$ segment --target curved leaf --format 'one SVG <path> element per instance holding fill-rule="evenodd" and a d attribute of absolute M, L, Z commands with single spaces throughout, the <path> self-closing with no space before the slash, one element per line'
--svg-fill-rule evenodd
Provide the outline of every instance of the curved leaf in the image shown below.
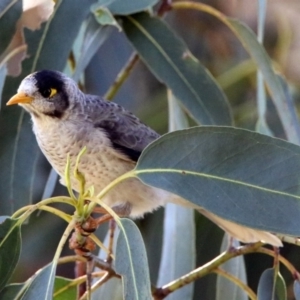
<path fill-rule="evenodd" d="M 290 141 L 296 143 L 300 144 L 299 125 L 299 121 L 294 123 L 294 115 L 296 115 L 295 107 L 287 106 L 285 94 L 279 77 L 275 73 L 273 69 L 271 61 L 268 55 L 263 47 L 259 43 L 255 35 L 251 29 L 244 24 L 236 20 L 228 18 L 227 20 L 234 32 L 239 37 L 245 48 L 249 53 L 257 65 L 263 76 L 265 81 L 268 86 L 271 95 L 277 110 L 279 116 L 281 120 L 287 136 Z"/>
<path fill-rule="evenodd" d="M 131 43 L 148 67 L 157 78 L 168 86 L 195 120 L 199 123 L 208 124 L 229 125 L 232 123 L 230 110 L 225 95 L 210 73 L 199 62 L 190 52 L 184 42 L 168 27 L 166 23 L 158 18 L 152 17 L 145 13 L 141 13 L 133 16 L 124 17 L 122 25 L 125 32 Z"/>
<path fill-rule="evenodd" d="M 192 209 L 184 208 L 174 204 L 168 203 L 165 209 L 164 227 L 163 248 L 159 273 L 158 285 L 162 286 L 192 271 L 195 267 L 196 254 L 195 247 L 195 231 L 194 212 Z M 189 299 L 193 299 L 193 294 L 194 284 L 190 284 L 177 290 L 167 297 L 171 300 Z"/>
<path fill-rule="evenodd" d="M 300 235 L 300 172 L 300 147 L 282 140 L 266 136 L 246 130 L 228 127 L 202 126 L 167 134 L 154 142 L 143 151 L 135 170 L 135 175 L 145 183 L 174 193 L 207 210 L 212 212 L 221 217 L 246 226 L 263 230 L 298 236 Z"/>
<path fill-rule="evenodd" d="M 256 36 L 252 30 L 248 26 L 237 20 L 226 16 L 219 11 L 208 5 L 200 3 L 185 1 L 179 1 L 172 4 L 172 8 L 183 9 L 195 9 L 206 12 L 216 17 L 231 29 L 241 42 L 246 50 L 250 55 L 257 66 L 257 67 L 261 72 L 267 85 L 273 100 L 289 141 L 296 143 L 300 143 L 300 128 L 299 121 L 295 121 L 295 117 L 297 114 L 294 106 L 290 106 L 286 101 L 284 91 L 280 82 L 279 78 L 275 73 L 269 56 L 266 51 L 258 41 Z"/>
<path fill-rule="evenodd" d="M 196 262 L 195 239 L 195 229 L 194 212 L 192 209 L 180 207 L 180 206 L 170 203 L 165 206 L 164 219 L 163 248 L 159 271 L 158 286 L 162 286 L 188 273 L 194 269 Z M 188 127 L 188 121 L 177 100 L 169 90 L 168 92 L 169 118 L 169 130 L 171 131 Z M 193 299 L 194 284 L 189 284 L 168 296 L 169 300 Z"/>
<path fill-rule="evenodd" d="M 22 0 L 1 0 L 0 5 L 0 42 L 1 40 L 0 47 L 0 55 L 2 54 L 9 44 L 15 32 L 16 26 L 16 24 L 22 13 Z"/>
<path fill-rule="evenodd" d="M 91 300 L 107 299 L 112 300 L 123 300 L 123 296 L 122 281 L 118 278 L 111 278 L 110 280 L 103 285 L 98 288 L 93 292 L 91 296 Z"/>
<path fill-rule="evenodd" d="M 77 285 L 72 285 L 73 281 L 73 280 L 67 278 L 59 277 L 58 276 L 55 278 L 54 289 L 54 295 L 53 300 L 59 300 L 72 299 L 76 299 L 77 295 Z"/>
<path fill-rule="evenodd" d="M 6 285 L 2 291 L 1 289 L 0 295 L 0 299 L 3 300 L 12 300 L 17 299 L 19 298 L 15 298 L 21 291 L 24 286 L 24 284 L 22 283 L 18 284 L 11 284 L 7 286 Z"/>
<path fill-rule="evenodd" d="M 52 296 L 54 283 L 54 278 L 55 274 L 53 274 L 53 264 L 50 264 L 45 267 L 37 272 L 29 285 L 22 298 L 22 300 L 38 300 L 43 299 L 48 300 L 52 300 Z"/>
<path fill-rule="evenodd" d="M 258 286 L 258 300 L 285 300 L 287 299 L 285 282 L 280 274 L 278 274 L 277 273 L 275 285 L 274 282 L 274 269 L 271 268 L 264 271 L 260 278 Z"/>
<path fill-rule="evenodd" d="M 133 299 L 138 300 L 151 299 L 150 278 L 149 274 L 147 256 L 141 234 L 135 224 L 130 219 L 122 219 L 120 220 L 125 231 L 121 230 L 118 237 L 116 251 L 115 269 L 122 277 L 123 281 L 124 299 L 128 300 Z"/>
<path fill-rule="evenodd" d="M 125 15 L 132 14 L 138 12 L 143 11 L 155 5 L 159 0 L 141 0 L 137 1 L 127 0 L 115 0 L 108 4 L 108 8 L 113 14 L 118 15 Z"/>
<path fill-rule="evenodd" d="M 18 221 L 14 219 L 6 218 L 4 222 L 0 224 L 0 291 L 4 287 L 11 276 L 16 266 L 19 259 L 21 248 L 21 233 L 20 226 L 16 225 Z"/>
<path fill-rule="evenodd" d="M 298 280 L 295 280 L 294 282 L 293 289 L 295 297 L 296 300 L 299 300 L 300 298 L 300 284 Z"/>
<path fill-rule="evenodd" d="M 88 20 L 86 28 L 84 33 L 84 37 L 82 42 L 80 54 L 77 62 L 76 63 L 76 68 L 72 77 L 76 81 L 78 81 L 82 73 L 89 63 L 92 58 L 99 48 L 105 41 L 112 31 L 112 26 L 102 26 L 95 20 L 94 16 L 90 16 Z"/>
<path fill-rule="evenodd" d="M 5 75 L 6 77 L 7 70 L 5 66 L 1 66 L 0 64 L 0 110 L 1 112 L 2 102 L 2 92 L 5 80 Z"/>
<path fill-rule="evenodd" d="M 91 296 L 91 300 L 107 299 L 116 300 L 122 300 L 123 298 L 122 280 L 119 278 L 111 278 L 110 280 L 103 285 L 98 288 L 94 291 L 93 292 Z M 113 240 L 113 253 L 116 253 L 115 248 L 116 250 L 117 237 L 120 231 L 118 226 L 117 228 L 116 226 L 114 233 L 115 238 Z M 106 247 L 108 247 L 111 236 L 109 235 L 111 234 L 110 230 L 106 232 L 106 234 L 103 243 Z M 106 260 L 107 258 L 107 252 L 102 249 L 100 249 L 98 255 L 99 259 Z M 97 279 L 93 279 L 93 284 L 97 283 Z M 99 228 L 97 231 L 99 235 Z M 104 233 L 103 231 L 102 234 Z"/>

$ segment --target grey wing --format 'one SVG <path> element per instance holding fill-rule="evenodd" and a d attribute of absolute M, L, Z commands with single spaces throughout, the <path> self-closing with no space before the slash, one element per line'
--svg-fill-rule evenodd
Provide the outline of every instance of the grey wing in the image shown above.
<path fill-rule="evenodd" d="M 127 156 L 134 161 L 137 161 L 144 148 L 150 143 L 158 138 L 160 136 L 153 130 L 144 124 L 134 115 L 118 104 L 106 101 L 98 98 L 98 106 L 100 103 L 101 109 L 94 109 L 90 114 L 95 127 L 100 128 L 105 132 L 111 141 L 113 147 Z"/>

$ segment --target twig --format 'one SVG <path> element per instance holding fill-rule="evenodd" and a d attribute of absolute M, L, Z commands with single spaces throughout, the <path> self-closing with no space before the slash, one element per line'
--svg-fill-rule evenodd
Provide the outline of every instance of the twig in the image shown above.
<path fill-rule="evenodd" d="M 226 278 L 231 281 L 236 285 L 238 286 L 247 293 L 248 297 L 252 300 L 257 300 L 257 296 L 256 295 L 250 287 L 239 279 L 230 273 L 225 271 L 225 270 L 218 268 L 214 270 L 213 271 L 213 272 Z"/>
<path fill-rule="evenodd" d="M 113 268 L 111 266 L 111 264 L 110 264 L 105 261 L 104 261 L 98 257 L 92 254 L 91 253 L 91 257 L 93 258 L 96 268 L 97 267 L 102 270 L 107 271 L 112 276 L 119 278 L 121 278 L 121 276 L 115 272 Z"/>
<path fill-rule="evenodd" d="M 109 223 L 109 242 L 108 249 L 109 251 L 107 259 L 106 258 L 107 263 L 111 264 L 112 262 L 112 255 L 111 255 L 113 252 L 114 239 L 116 226 L 116 223 L 114 219 L 111 219 Z"/>
<path fill-rule="evenodd" d="M 281 263 L 288 269 L 294 278 L 295 279 L 299 281 L 300 281 L 300 275 L 296 268 L 290 263 L 287 259 L 280 255 L 278 255 L 278 258 Z M 275 255 L 274 251 L 264 248 L 260 248 L 255 252 L 266 254 L 271 256 L 274 257 Z"/>
<path fill-rule="evenodd" d="M 157 289 L 153 294 L 155 300 L 159 300 L 164 298 L 171 293 L 180 288 L 212 272 L 216 269 L 222 264 L 234 257 L 250 253 L 256 252 L 264 243 L 258 242 L 259 243 L 251 244 L 232 249 L 228 251 L 224 252 L 209 262 L 202 266 L 181 277 L 166 285 L 162 287 Z"/>
<path fill-rule="evenodd" d="M 300 246 L 300 239 L 296 237 L 281 235 L 276 234 L 276 235 L 281 241 L 292 244 L 299 246 Z"/>
<path fill-rule="evenodd" d="M 104 98 L 108 100 L 112 100 L 122 85 L 128 77 L 136 63 L 139 61 L 139 55 L 134 52 L 129 59 L 126 64 L 119 73 L 116 78 L 114 82 L 104 96 Z"/>

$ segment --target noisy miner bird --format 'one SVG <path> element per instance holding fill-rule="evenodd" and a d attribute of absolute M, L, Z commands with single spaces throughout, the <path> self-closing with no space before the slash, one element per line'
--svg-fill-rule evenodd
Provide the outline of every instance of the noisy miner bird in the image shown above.
<path fill-rule="evenodd" d="M 74 168 L 77 156 L 84 146 L 88 149 L 81 159 L 79 166 L 80 171 L 85 175 L 87 187 L 93 186 L 96 194 L 118 177 L 134 168 L 139 157 L 144 148 L 159 137 L 157 133 L 145 125 L 134 115 L 116 103 L 109 102 L 98 96 L 85 94 L 79 90 L 75 82 L 60 72 L 55 71 L 43 70 L 34 73 L 23 79 L 16 95 L 8 101 L 7 105 L 18 104 L 30 113 L 33 123 L 33 130 L 40 148 L 56 172 L 63 178 L 68 153 L 70 154 L 71 164 Z M 163 190 L 145 185 L 139 179 L 131 178 L 119 184 L 104 197 L 103 201 L 119 213 L 134 218 L 142 217 L 145 213 L 150 212 L 167 203 L 171 202 L 190 207 L 194 205 L 175 195 Z M 282 246 L 281 242 L 274 234 L 246 227 L 221 218 L 201 208 L 194 206 L 198 211 L 210 219 L 232 236 L 245 243 L 261 241 L 277 246 Z M 71 178 L 72 187 L 78 191 L 79 187 L 76 178 Z"/>

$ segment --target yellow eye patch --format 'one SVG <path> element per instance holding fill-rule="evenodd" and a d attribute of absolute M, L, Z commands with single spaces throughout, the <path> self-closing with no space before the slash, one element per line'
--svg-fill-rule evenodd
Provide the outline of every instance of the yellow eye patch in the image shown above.
<path fill-rule="evenodd" d="M 49 89 L 51 90 L 51 92 L 49 96 L 49 98 L 53 97 L 56 93 L 57 95 L 57 90 L 53 88 Z"/>

